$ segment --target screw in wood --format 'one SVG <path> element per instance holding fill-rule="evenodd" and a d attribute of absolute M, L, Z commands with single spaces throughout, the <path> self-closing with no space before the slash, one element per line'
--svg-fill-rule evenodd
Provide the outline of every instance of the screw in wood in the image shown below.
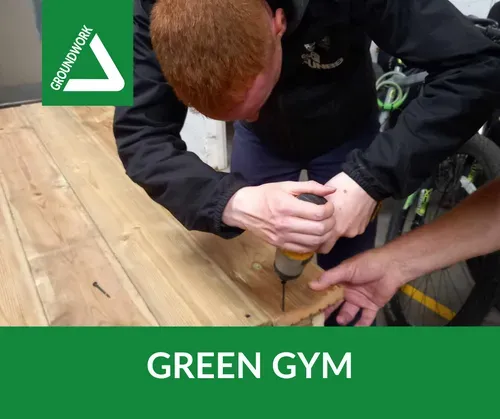
<path fill-rule="evenodd" d="M 94 281 L 93 286 L 96 288 L 105 295 L 109 298 L 111 298 L 109 294 L 101 287 L 100 286 L 96 281 L 95 283 Z"/>

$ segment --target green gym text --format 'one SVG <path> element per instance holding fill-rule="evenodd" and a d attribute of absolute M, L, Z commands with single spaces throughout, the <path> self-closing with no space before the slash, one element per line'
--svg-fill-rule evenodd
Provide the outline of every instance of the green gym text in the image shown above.
<path fill-rule="evenodd" d="M 147 370 L 152 377 L 159 379 L 242 379 L 250 377 L 260 379 L 262 374 L 261 352 L 255 352 L 250 357 L 240 352 L 200 352 L 193 354 L 185 352 L 168 353 L 164 352 L 156 352 L 150 356 L 147 362 Z M 337 365 L 330 354 L 326 352 L 317 352 L 307 356 L 301 352 L 294 353 L 288 352 L 281 352 L 272 358 L 271 365 L 271 372 L 281 379 L 306 378 L 306 379 L 317 378 L 327 379 L 333 376 L 342 376 L 351 380 L 351 361 L 352 357 L 350 352 L 346 352 Z M 269 371 L 266 367 L 265 372 Z"/>

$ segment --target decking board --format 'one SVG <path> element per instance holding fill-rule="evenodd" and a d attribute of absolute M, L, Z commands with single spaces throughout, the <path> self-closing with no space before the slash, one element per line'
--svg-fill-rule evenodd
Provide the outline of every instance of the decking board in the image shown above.
<path fill-rule="evenodd" d="M 0 164 L 2 168 L 2 186 L 10 205 L 19 236 L 45 312 L 50 325 L 110 325 L 115 324 L 146 325 L 157 324 L 142 299 L 134 290 L 123 269 L 108 249 L 104 240 L 53 160 L 31 129 L 23 128 L 0 135 L 0 144 L 4 152 L 0 157 Z M 109 300 L 92 285 L 95 280 L 114 293 Z"/>
<path fill-rule="evenodd" d="M 310 324 L 307 318 L 316 314 L 324 304 L 336 303 L 342 292 L 316 293 L 310 290 L 307 283 L 321 274 L 321 269 L 312 264 L 307 267 L 302 278 L 289 284 L 287 288 L 286 314 L 281 313 L 281 285 L 273 269 L 274 249 L 248 232 L 235 239 L 227 240 L 205 233 L 187 231 L 166 209 L 158 205 L 128 178 L 117 154 L 112 131 L 112 108 L 88 108 L 43 107 L 37 104 L 8 109 L 8 117 L 0 111 L 0 125 L 7 117 L 12 119 L 8 129 L 0 132 L 10 157 L 0 158 L 0 170 L 6 192 L 4 203 L 13 214 L 12 223 L 21 240 L 14 256 L 24 253 L 32 273 L 50 325 L 129 325 L 156 324 L 164 326 L 252 326 Z M 111 300 L 91 285 L 95 280 L 112 296 Z"/>

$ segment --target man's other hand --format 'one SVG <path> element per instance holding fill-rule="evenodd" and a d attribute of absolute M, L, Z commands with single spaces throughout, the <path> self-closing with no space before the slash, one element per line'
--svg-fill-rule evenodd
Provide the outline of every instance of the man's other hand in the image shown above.
<path fill-rule="evenodd" d="M 325 197 L 335 206 L 335 233 L 330 242 L 326 243 L 319 249 L 319 253 L 326 254 L 330 252 L 339 238 L 344 237 L 352 238 L 364 233 L 372 217 L 377 205 L 376 201 L 367 194 L 367 192 L 345 173 L 340 173 L 329 181 L 326 185 L 336 189 L 336 193 Z"/>
<path fill-rule="evenodd" d="M 330 242 L 335 235 L 335 228 L 334 206 L 330 201 L 325 205 L 318 205 L 297 199 L 298 194 L 309 193 L 325 197 L 334 193 L 335 189 L 331 186 L 325 186 L 313 181 L 307 182 L 282 182 L 242 188 L 232 197 L 225 209 L 222 220 L 225 224 L 247 230 L 252 232 L 277 248 L 299 253 L 316 252 L 325 242 Z"/>
<path fill-rule="evenodd" d="M 334 285 L 344 286 L 344 303 L 337 316 L 337 324 L 344 325 L 350 323 L 355 317 L 359 310 L 363 310 L 361 316 L 355 326 L 370 326 L 376 318 L 377 313 L 392 297 L 405 282 L 403 271 L 390 257 L 390 253 L 383 250 L 375 249 L 363 253 L 345 261 L 335 268 L 325 272 L 317 281 L 310 283 L 310 287 L 316 291 L 322 291 Z M 330 309 L 324 313 L 328 316 L 334 309 Z"/>

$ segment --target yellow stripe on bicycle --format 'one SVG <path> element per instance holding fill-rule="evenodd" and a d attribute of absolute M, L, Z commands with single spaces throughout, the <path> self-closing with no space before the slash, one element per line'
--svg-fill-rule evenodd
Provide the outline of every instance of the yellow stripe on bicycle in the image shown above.
<path fill-rule="evenodd" d="M 401 288 L 401 291 L 414 300 L 418 302 L 426 307 L 430 310 L 446 320 L 451 321 L 455 317 L 456 313 L 447 307 L 441 304 L 432 298 L 426 295 L 417 289 L 407 284 Z"/>

